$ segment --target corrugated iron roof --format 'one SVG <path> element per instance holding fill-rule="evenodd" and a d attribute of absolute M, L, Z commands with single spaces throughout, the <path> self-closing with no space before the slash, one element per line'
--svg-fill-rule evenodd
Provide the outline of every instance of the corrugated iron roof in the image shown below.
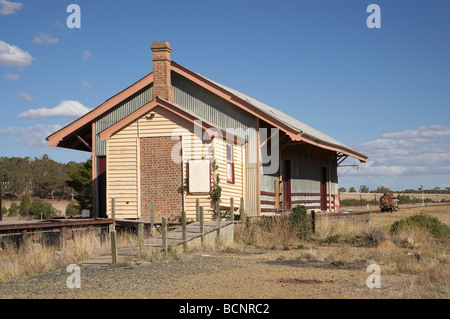
<path fill-rule="evenodd" d="M 243 93 L 227 86 L 221 83 L 211 79 L 197 72 L 190 70 L 192 72 L 234 95 L 240 99 L 247 102 L 260 110 L 282 122 L 302 134 L 324 143 L 341 148 L 345 149 L 362 157 L 367 158 L 367 156 L 347 146 L 323 133 L 292 117 L 273 107 L 266 104 Z"/>

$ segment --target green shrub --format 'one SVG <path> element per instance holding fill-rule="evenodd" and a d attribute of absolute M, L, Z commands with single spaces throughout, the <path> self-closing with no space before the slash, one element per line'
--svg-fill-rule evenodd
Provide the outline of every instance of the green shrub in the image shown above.
<path fill-rule="evenodd" d="M 408 204 L 412 202 L 412 201 L 409 195 L 398 195 L 397 198 L 399 200 L 398 204 Z"/>
<path fill-rule="evenodd" d="M 34 198 L 34 199 L 30 207 L 30 214 L 36 217 L 36 218 L 40 218 L 47 219 L 55 216 L 56 214 L 56 210 L 52 205 L 52 204 L 43 200 L 39 198 Z"/>
<path fill-rule="evenodd" d="M 6 206 L 2 206 L 1 210 L 2 208 L 2 216 L 7 216 L 8 212 L 8 210 Z"/>
<path fill-rule="evenodd" d="M 29 215 L 30 214 L 31 202 L 31 198 L 27 195 L 23 195 L 21 201 L 19 208 L 19 214 L 24 217 Z"/>
<path fill-rule="evenodd" d="M 292 208 L 291 216 L 291 220 L 292 224 L 297 230 L 297 235 L 299 239 L 307 239 L 310 235 L 311 232 L 309 220 L 306 207 L 302 205 L 294 205 Z"/>
<path fill-rule="evenodd" d="M 12 202 L 9 209 L 9 213 L 8 216 L 14 217 L 18 215 L 19 211 L 19 205 L 17 203 L 13 202 L 13 204 Z"/>
<path fill-rule="evenodd" d="M 80 214 L 80 208 L 74 201 L 70 201 L 72 202 L 69 202 L 67 206 L 66 205 L 65 215 L 68 216 L 72 217 L 77 216 Z"/>
<path fill-rule="evenodd" d="M 428 232 L 432 235 L 438 238 L 443 238 L 450 239 L 450 228 L 439 221 L 439 219 L 430 216 L 422 212 L 407 218 L 395 221 L 391 226 L 390 231 L 391 234 L 395 234 L 402 230 L 420 229 Z"/>

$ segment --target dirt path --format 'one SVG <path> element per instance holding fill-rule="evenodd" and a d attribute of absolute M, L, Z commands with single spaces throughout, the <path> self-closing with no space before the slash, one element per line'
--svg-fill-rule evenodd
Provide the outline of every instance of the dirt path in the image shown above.
<path fill-rule="evenodd" d="M 386 276 L 383 289 L 370 289 L 365 285 L 368 274 L 364 263 L 350 263 L 342 267 L 334 266 L 325 261 L 307 261 L 299 259 L 299 250 L 284 251 L 257 251 L 245 254 L 215 253 L 210 254 L 198 253 L 183 255 L 177 260 L 148 263 L 125 267 L 81 267 L 81 288 L 68 289 L 66 281 L 69 274 L 63 271 L 23 278 L 0 284 L 0 298 L 6 299 L 13 298 L 26 299 L 30 298 L 85 299 L 93 298 L 172 299 L 207 299 L 211 298 L 226 299 L 254 299 L 351 298 L 387 298 L 386 293 L 399 282 L 390 282 Z"/>

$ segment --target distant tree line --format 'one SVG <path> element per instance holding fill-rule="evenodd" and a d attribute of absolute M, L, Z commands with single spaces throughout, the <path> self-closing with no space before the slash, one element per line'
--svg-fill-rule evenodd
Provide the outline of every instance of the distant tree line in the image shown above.
<path fill-rule="evenodd" d="M 43 199 L 70 199 L 77 192 L 65 182 L 69 177 L 70 173 L 79 169 L 82 164 L 73 161 L 66 163 L 59 163 L 51 159 L 45 153 L 41 158 L 19 157 L 0 157 L 0 181 L 2 184 L 2 196 L 19 197 L 26 195 Z"/>
<path fill-rule="evenodd" d="M 398 191 L 394 191 L 384 186 L 380 186 L 375 190 L 370 190 L 368 189 L 370 188 L 365 185 L 361 185 L 359 189 L 359 193 L 401 193 L 420 194 L 422 193 L 422 189 L 421 188 L 415 189 L 409 189 Z M 446 187 L 445 189 L 441 189 L 440 187 L 435 187 L 432 189 L 423 189 L 423 193 L 425 194 L 450 194 L 450 187 Z M 339 193 L 343 192 L 355 192 L 356 194 L 357 190 L 354 188 L 356 187 L 351 187 L 347 190 L 346 188 L 342 187 L 339 188 Z"/>
<path fill-rule="evenodd" d="M 72 161 L 66 164 L 57 162 L 49 158 L 48 155 L 44 155 L 40 158 L 0 157 L 0 179 L 2 190 L 2 197 L 14 199 L 19 198 L 21 203 L 12 202 L 8 210 L 5 206 L 1 207 L 3 216 L 21 216 L 29 219 L 34 218 L 50 218 L 58 214 L 55 208 L 46 199 L 72 199 L 66 207 L 65 216 L 76 216 L 84 209 L 92 210 L 92 163 L 90 159 L 83 163 L 77 163 Z"/>
<path fill-rule="evenodd" d="M 372 205 L 376 205 L 376 206 L 380 204 L 379 198 L 368 199 L 364 199 L 363 198 L 359 199 L 341 199 L 339 204 L 343 207 L 354 206 L 366 206 L 367 204 Z M 398 203 L 399 204 L 415 204 L 420 203 L 423 201 L 419 198 L 410 198 L 410 196 L 406 195 L 397 195 Z M 424 203 L 438 203 L 436 202 L 445 203 L 450 202 L 450 200 L 446 200 L 443 198 L 440 200 L 434 200 L 430 198 L 424 198 Z"/>

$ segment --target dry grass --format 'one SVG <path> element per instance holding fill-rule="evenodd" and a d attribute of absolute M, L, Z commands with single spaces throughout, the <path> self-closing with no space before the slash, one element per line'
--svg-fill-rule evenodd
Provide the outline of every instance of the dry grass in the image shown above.
<path fill-rule="evenodd" d="M 245 246 L 254 246 L 265 249 L 280 249 L 284 250 L 291 249 L 298 246 L 298 240 L 296 230 L 291 225 L 291 223 L 287 217 L 274 217 L 272 218 L 263 219 L 259 221 L 250 219 L 248 225 L 240 224 L 236 226 L 235 233 L 235 240 L 239 243 Z"/>
<path fill-rule="evenodd" d="M 0 281 L 6 281 L 13 278 L 28 276 L 63 269 L 69 265 L 79 263 L 84 260 L 110 251 L 111 245 L 109 237 L 101 238 L 93 233 L 81 232 L 74 232 L 74 240 L 66 240 L 64 249 L 60 250 L 58 246 L 45 245 L 38 243 L 34 243 L 30 240 L 24 245 L 18 246 L 10 241 L 5 241 L 4 249 L 0 249 Z M 117 237 L 117 243 L 118 247 L 122 247 L 131 245 L 137 243 L 137 236 L 126 232 L 120 232 Z"/>
<path fill-rule="evenodd" d="M 270 226 L 265 223 L 252 222 L 245 227 L 241 224 L 236 230 L 236 242 L 241 244 L 240 252 L 244 252 L 250 246 L 266 249 L 295 249 L 302 246 L 298 258 L 308 261 L 325 261 L 333 265 L 346 265 L 357 262 L 367 264 L 378 264 L 387 283 L 391 282 L 391 286 L 386 291 L 386 297 L 397 298 L 450 298 L 450 243 L 448 239 L 436 238 L 424 229 L 407 229 L 391 235 L 389 231 L 393 222 L 422 212 L 439 219 L 443 224 L 450 225 L 450 206 L 430 206 L 425 208 L 420 207 L 404 209 L 394 213 L 372 214 L 370 223 L 348 219 L 342 220 L 324 219 L 318 219 L 316 223 L 316 233 L 310 240 L 301 242 L 296 237 L 296 233 L 281 219 L 274 219 Z M 285 258 L 285 255 L 278 255 L 278 259 Z"/>
<path fill-rule="evenodd" d="M 389 230 L 393 222 L 413 215 L 423 211 L 419 208 L 402 209 L 394 213 L 372 214 L 370 223 L 348 220 L 317 219 L 316 234 L 304 242 L 298 239 L 296 230 L 292 228 L 287 218 L 273 218 L 236 225 L 234 244 L 224 246 L 202 247 L 203 252 L 245 253 L 255 248 L 274 251 L 278 260 L 285 260 L 290 250 L 300 259 L 307 261 L 316 261 L 327 262 L 334 265 L 349 265 L 353 263 L 377 264 L 381 267 L 383 282 L 387 287 L 383 296 L 394 298 L 450 298 L 450 244 L 448 239 L 435 237 L 423 229 L 408 229 L 390 235 Z M 0 254 L 0 281 L 64 268 L 69 264 L 78 263 L 84 259 L 110 251 L 110 243 L 108 237 L 103 241 L 93 235 L 78 233 L 73 241 L 67 241 L 65 249 L 61 251 L 54 247 L 48 247 L 30 243 L 20 249 L 9 243 Z M 446 225 L 450 225 L 450 206 L 425 207 L 424 213 L 437 218 Z M 149 251 L 144 251 L 141 259 L 152 262 L 164 259 L 179 259 L 181 252 L 172 246 L 167 256 Z M 122 247 L 136 244 L 138 240 L 134 234 L 122 233 L 118 235 L 118 245 Z"/>
<path fill-rule="evenodd" d="M 316 220 L 316 230 L 317 238 L 324 239 L 330 236 L 346 234 L 347 235 L 354 235 L 369 231 L 369 224 L 364 221 L 360 221 L 349 219 L 332 219 L 325 217 Z"/>
<path fill-rule="evenodd" d="M 393 214 L 373 214 L 371 218 L 370 227 L 358 229 L 350 223 L 347 227 L 335 226 L 338 230 L 334 231 L 342 236 L 354 234 L 360 231 L 366 234 L 382 231 L 382 236 L 376 242 L 374 247 L 359 250 L 352 255 L 350 246 L 348 251 L 340 251 L 345 244 L 335 249 L 336 254 L 342 260 L 363 260 L 368 264 L 375 263 L 381 266 L 384 275 L 398 277 L 407 276 L 403 289 L 398 288 L 391 291 L 390 296 L 402 298 L 450 298 L 450 272 L 449 243 L 448 239 L 436 238 L 424 229 L 406 229 L 394 234 L 389 234 L 389 229 L 394 221 L 414 215 L 421 212 L 437 218 L 444 224 L 449 225 L 450 217 L 450 211 L 448 206 L 434 207 L 405 209 Z M 332 233 L 333 229 L 325 228 L 323 234 Z"/>

